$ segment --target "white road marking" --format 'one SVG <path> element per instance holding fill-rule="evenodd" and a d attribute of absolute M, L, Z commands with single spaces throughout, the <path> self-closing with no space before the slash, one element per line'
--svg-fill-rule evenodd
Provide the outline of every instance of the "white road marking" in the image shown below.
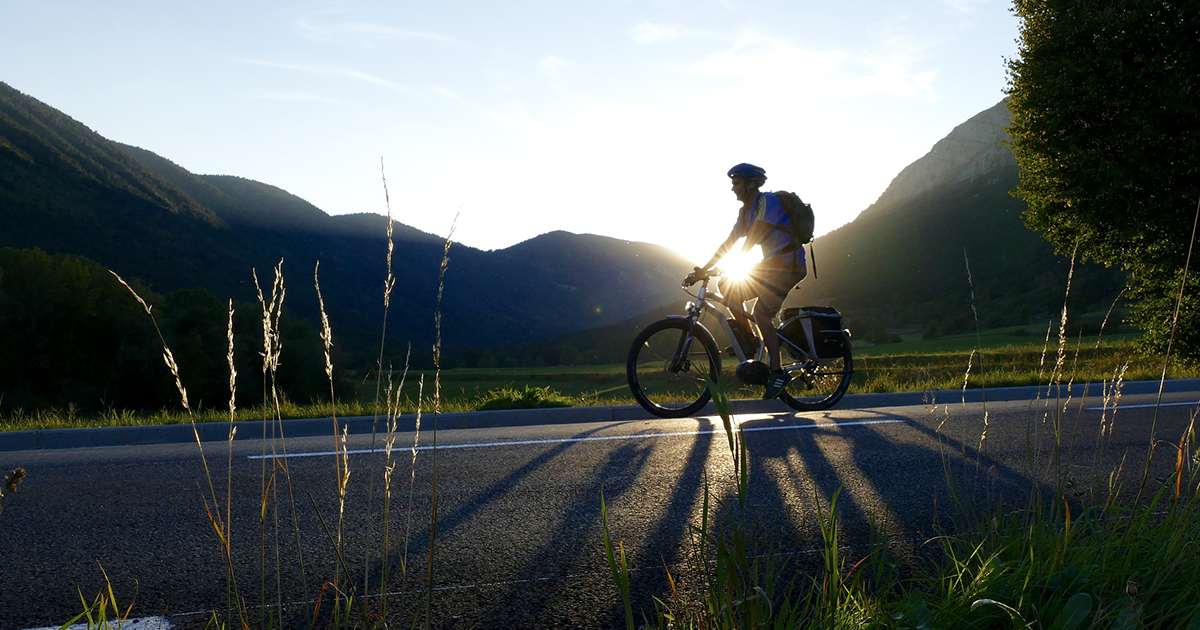
<path fill-rule="evenodd" d="M 1183 406 L 1200 406 L 1200 402 L 1176 402 L 1170 403 L 1124 405 L 1117 405 L 1116 409 L 1128 409 L 1149 408 L 1160 407 Z M 1111 409 L 1114 407 L 1091 407 L 1085 408 L 1090 411 L 1105 410 Z"/>
<path fill-rule="evenodd" d="M 526 440 L 515 440 L 471 443 L 440 444 L 435 447 L 428 445 L 416 447 L 418 451 L 437 449 L 442 450 L 474 448 L 486 448 L 620 440 L 638 440 L 707 435 L 724 433 L 723 426 L 713 429 L 659 433 L 631 434 Z M 901 423 L 906 421 L 901 419 L 878 419 L 872 420 L 761 427 L 746 427 L 741 430 L 747 433 L 752 432 L 815 429 L 825 429 L 883 424 Z M 334 451 L 320 451 L 265 455 L 252 455 L 247 458 L 252 460 L 334 456 L 342 453 Z M 384 448 L 347 450 L 346 454 L 357 455 L 361 454 L 384 453 Z M 740 421 L 744 423 L 750 420 L 763 419 L 774 417 L 769 415 L 758 415 L 754 416 L 742 416 Z M 397 447 L 392 452 L 412 452 L 412 447 Z"/>
<path fill-rule="evenodd" d="M 92 630 L 134 630 L 173 630 L 174 627 L 167 618 L 159 616 L 154 617 L 134 618 L 121 621 L 109 621 L 102 626 L 95 626 Z M 31 630 L 89 630 L 89 625 L 85 623 L 69 625 L 62 629 L 58 626 L 28 629 Z"/>

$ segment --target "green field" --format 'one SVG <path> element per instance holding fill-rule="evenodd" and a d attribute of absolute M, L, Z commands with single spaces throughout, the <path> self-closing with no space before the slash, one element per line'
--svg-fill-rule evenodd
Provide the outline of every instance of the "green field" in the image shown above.
<path fill-rule="evenodd" d="M 1048 384 L 1158 379 L 1162 374 L 1163 358 L 1139 354 L 1132 336 L 1083 337 L 1060 343 L 1057 337 L 1037 339 L 1011 328 L 925 340 L 913 334 L 898 342 L 880 345 L 855 342 L 855 375 L 849 393 L 898 392 Z M 516 368 L 468 368 L 444 370 L 440 375 L 440 412 L 555 406 L 635 405 L 627 387 L 623 364 Z M 16 430 L 181 423 L 190 419 L 181 409 L 144 412 L 112 410 L 96 415 L 85 415 L 70 408 L 28 412 L 19 410 L 0 418 L 0 430 Z M 284 400 L 279 411 L 283 417 L 324 417 L 335 411 L 340 416 L 375 415 L 376 382 L 360 381 L 354 399 L 339 401 L 334 409 L 327 401 L 303 402 Z M 408 413 L 433 411 L 434 373 L 424 371 L 393 375 L 400 413 Z M 761 396 L 757 387 L 732 387 L 734 360 L 725 358 L 725 383 L 732 399 Z M 238 420 L 274 418 L 273 405 L 238 409 Z M 199 409 L 197 421 L 229 421 L 228 409 Z M 1191 378 L 1200 376 L 1199 369 L 1170 365 L 1167 378 Z M 381 398 L 386 398 L 387 382 L 380 385 Z"/>

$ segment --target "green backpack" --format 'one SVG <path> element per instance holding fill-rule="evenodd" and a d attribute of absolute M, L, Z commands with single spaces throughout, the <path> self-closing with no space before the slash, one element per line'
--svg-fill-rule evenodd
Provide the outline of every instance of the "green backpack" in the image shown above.
<path fill-rule="evenodd" d="M 793 251 L 812 241 L 814 233 L 814 214 L 810 205 L 804 202 L 794 193 L 786 191 L 776 191 L 773 193 L 781 202 L 788 217 L 791 228 L 790 232 L 793 237 L 793 243 L 788 250 Z"/>

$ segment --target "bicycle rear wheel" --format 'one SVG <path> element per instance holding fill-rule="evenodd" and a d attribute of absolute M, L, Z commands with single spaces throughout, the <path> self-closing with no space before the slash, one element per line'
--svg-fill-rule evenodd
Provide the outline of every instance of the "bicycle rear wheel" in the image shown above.
<path fill-rule="evenodd" d="M 720 372 L 720 356 L 711 334 L 701 325 L 684 318 L 660 320 L 646 327 L 634 340 L 627 359 L 627 377 L 633 396 L 644 409 L 658 417 L 677 418 L 696 415 L 712 397 L 706 382 L 717 382 Z"/>
<path fill-rule="evenodd" d="M 815 362 L 809 361 L 808 365 L 789 372 L 794 376 L 792 383 L 778 396 L 790 407 L 798 411 L 816 411 L 828 409 L 841 400 L 849 387 L 853 372 L 853 366 L 850 339 L 845 333 L 841 333 L 841 356 L 835 359 L 822 359 Z M 793 361 L 791 366 L 804 364 Z M 785 362 L 784 369 L 789 368 L 789 364 Z"/>

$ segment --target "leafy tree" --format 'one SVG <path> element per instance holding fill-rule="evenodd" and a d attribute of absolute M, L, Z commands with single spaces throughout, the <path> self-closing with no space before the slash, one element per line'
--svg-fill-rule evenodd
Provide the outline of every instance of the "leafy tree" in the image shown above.
<path fill-rule="evenodd" d="M 19 250 L 0 248 L 0 401 L 6 408 L 58 406 L 74 403 L 80 408 L 161 406 L 171 401 L 173 386 L 163 366 L 161 344 L 144 312 L 105 268 L 85 258 L 61 255 L 50 256 L 38 250 Z M 162 297 L 131 280 L 141 295 L 152 305 L 162 305 Z"/>
<path fill-rule="evenodd" d="M 1012 148 L 1022 172 L 1017 194 L 1027 202 L 1026 223 L 1046 237 L 1058 252 L 1126 269 L 1134 309 L 1130 320 L 1145 331 L 1144 343 L 1150 350 L 1165 350 L 1193 236 L 1200 194 L 1200 2 L 1166 0 L 1014 0 L 1014 10 L 1021 22 L 1019 57 L 1008 61 Z M 1174 345 L 1178 357 L 1191 361 L 1200 360 L 1200 283 L 1194 270 L 1187 279 Z"/>
<path fill-rule="evenodd" d="M 145 312 L 104 266 L 83 257 L 0 247 L 0 411 L 74 406 L 85 413 L 108 407 L 130 409 L 177 407 L 180 398 L 163 360 L 162 342 Z M 203 290 L 184 290 L 161 296 L 131 277 L 128 281 L 151 307 L 176 361 L 193 407 L 223 407 L 229 400 L 227 353 L 228 306 Z M 283 347 L 277 380 L 286 397 L 300 402 L 330 398 L 329 384 L 324 371 L 323 347 L 314 327 L 289 315 L 285 308 L 280 325 Z M 234 323 L 240 406 L 263 402 L 261 310 L 257 304 L 238 304 Z M 337 375 L 349 362 L 335 345 L 332 355 Z M 339 376 L 335 395 L 348 395 L 350 384 Z"/>

